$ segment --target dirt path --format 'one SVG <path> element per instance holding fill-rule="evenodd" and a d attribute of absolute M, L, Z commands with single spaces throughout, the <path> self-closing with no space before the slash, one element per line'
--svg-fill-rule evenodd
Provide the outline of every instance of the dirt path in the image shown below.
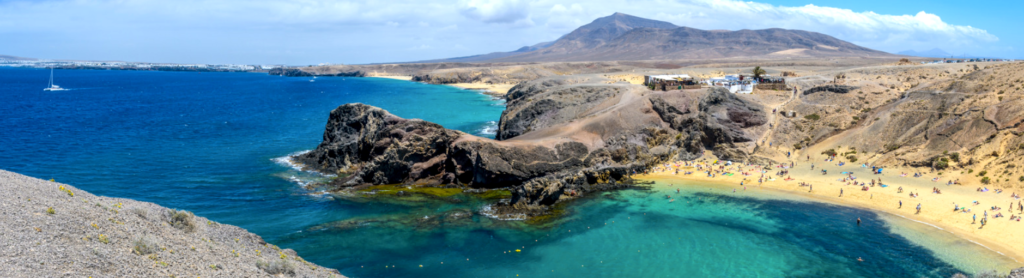
<path fill-rule="evenodd" d="M 763 143 L 759 142 L 764 142 L 769 139 L 774 135 L 774 131 L 778 124 L 777 120 L 778 110 L 787 105 L 793 101 L 798 99 L 799 93 L 798 91 L 794 90 L 789 99 L 772 108 L 774 112 L 770 113 L 768 121 L 771 126 L 765 134 L 760 137 L 758 143 L 758 147 L 763 147 Z"/>

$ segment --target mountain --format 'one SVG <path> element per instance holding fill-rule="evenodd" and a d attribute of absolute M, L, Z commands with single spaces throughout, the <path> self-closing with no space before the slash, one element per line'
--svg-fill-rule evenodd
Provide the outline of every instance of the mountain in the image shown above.
<path fill-rule="evenodd" d="M 514 51 L 508 52 L 496 52 L 485 54 L 451 58 L 420 61 L 412 62 L 415 63 L 427 63 L 450 62 L 479 62 L 502 58 L 536 50 L 547 47 L 553 44 L 555 42 L 544 42 L 529 46 L 524 46 Z"/>
<path fill-rule="evenodd" d="M 0 61 L 35 61 L 38 59 L 31 58 L 27 58 L 14 56 L 4 55 L 0 55 Z"/>
<path fill-rule="evenodd" d="M 686 59 L 708 59 L 738 57 L 883 57 L 895 55 L 859 46 L 821 33 L 797 30 L 777 29 L 727 31 L 723 30 L 705 30 L 677 26 L 671 23 L 637 17 L 621 13 L 616 13 L 606 17 L 599 18 L 563 36 L 548 46 L 528 51 L 503 52 L 472 56 L 471 62 L 525 62 L 570 61 L 659 60 Z M 466 57 L 436 61 L 456 61 L 467 62 Z"/>
<path fill-rule="evenodd" d="M 927 57 L 936 58 L 949 57 L 953 55 L 938 48 L 925 51 L 920 51 L 909 50 L 898 52 L 897 54 L 901 55 L 921 57 Z"/>

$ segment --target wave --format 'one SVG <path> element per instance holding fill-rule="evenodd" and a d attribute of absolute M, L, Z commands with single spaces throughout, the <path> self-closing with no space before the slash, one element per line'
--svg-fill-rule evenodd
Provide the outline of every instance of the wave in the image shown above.
<path fill-rule="evenodd" d="M 499 220 L 512 221 L 522 221 L 527 219 L 527 215 L 523 213 L 505 214 L 501 214 L 495 209 L 493 204 L 489 204 L 482 207 L 479 213 L 484 216 L 490 218 Z"/>
<path fill-rule="evenodd" d="M 1001 252 L 991 248 L 981 243 L 965 237 L 959 236 L 955 233 L 951 231 L 948 231 L 940 227 L 930 223 L 909 218 L 898 214 L 890 213 L 890 215 L 894 215 L 902 218 L 908 220 L 929 226 L 930 226 L 939 230 L 947 232 L 957 237 L 957 238 L 965 240 L 975 244 L 991 251 L 1013 260 L 1016 262 L 1020 263 L 1020 261 L 1017 261 L 1016 258 L 1010 257 Z"/>
<path fill-rule="evenodd" d="M 311 150 L 305 150 L 303 151 L 295 152 L 282 157 L 273 158 L 272 160 L 280 165 L 288 167 L 293 169 L 297 171 L 303 171 L 303 165 L 298 163 L 294 161 L 294 157 L 305 154 L 311 152 Z"/>
<path fill-rule="evenodd" d="M 311 184 L 322 181 L 326 178 L 336 177 L 336 175 L 326 174 L 315 171 L 305 170 L 302 164 L 298 163 L 293 159 L 297 156 L 310 152 L 312 150 L 307 150 L 303 151 L 295 152 L 285 156 L 270 159 L 279 165 L 290 168 L 292 171 L 284 173 L 280 173 L 279 177 L 281 177 L 302 187 L 308 189 Z"/>
<path fill-rule="evenodd" d="M 496 121 L 487 121 L 485 125 L 478 130 L 478 133 L 482 135 L 492 135 L 492 136 L 497 134 L 498 126 Z"/>

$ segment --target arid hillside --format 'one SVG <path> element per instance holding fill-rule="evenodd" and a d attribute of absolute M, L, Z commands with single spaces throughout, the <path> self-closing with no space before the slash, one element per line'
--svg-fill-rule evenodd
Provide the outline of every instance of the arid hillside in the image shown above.
<path fill-rule="evenodd" d="M 991 184 L 1018 188 L 1023 182 L 1024 171 L 1017 165 L 1024 165 L 1021 154 L 1024 149 L 1024 126 L 1024 63 L 983 63 L 869 67 L 836 71 L 819 75 L 792 79 L 802 90 L 794 99 L 778 108 L 781 112 L 794 111 L 795 117 L 780 117 L 776 127 L 767 139 L 772 145 L 761 144 L 756 154 L 768 157 L 778 157 L 792 151 L 802 156 L 815 155 L 832 150 L 840 154 L 842 160 L 872 163 L 876 165 L 923 168 L 905 170 L 952 174 L 963 172 L 963 182 L 976 185 Z"/>

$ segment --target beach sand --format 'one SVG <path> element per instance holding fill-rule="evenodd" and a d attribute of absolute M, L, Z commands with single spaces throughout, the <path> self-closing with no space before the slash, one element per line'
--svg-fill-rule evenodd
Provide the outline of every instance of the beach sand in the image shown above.
<path fill-rule="evenodd" d="M 914 179 L 912 169 L 896 169 L 886 168 L 881 175 L 872 174 L 870 167 L 862 168 L 860 163 L 848 163 L 843 166 L 837 166 L 837 162 L 825 162 L 823 157 L 812 157 L 811 162 L 801 158 L 787 175 L 792 181 L 775 175 L 782 169 L 776 165 L 767 171 L 765 177 L 771 176 L 775 181 L 766 181 L 758 185 L 759 169 L 752 166 L 742 166 L 743 171 L 751 175 L 745 176 L 736 170 L 738 165 L 727 166 L 727 172 L 735 173 L 732 177 L 717 173 L 714 178 L 707 177 L 706 173 L 679 163 L 679 174 L 675 174 L 675 170 L 657 171 L 634 177 L 643 180 L 656 180 L 659 187 L 671 183 L 683 186 L 714 184 L 733 188 L 746 194 L 756 194 L 760 191 L 770 192 L 834 204 L 861 208 L 887 213 L 938 227 L 959 237 L 976 243 L 1006 256 L 1018 262 L 1024 262 L 1024 244 L 1019 244 L 1024 235 L 1024 221 L 1009 220 L 1011 215 L 1022 215 L 1017 208 L 1019 199 L 1011 198 L 1012 191 L 1008 190 L 1001 193 L 976 191 L 977 186 L 957 185 L 946 185 L 949 179 L 957 179 L 957 175 L 945 174 L 936 182 L 932 182 L 935 173 Z M 869 191 L 863 191 L 859 185 L 847 185 L 839 179 L 849 176 L 841 172 L 852 172 L 857 181 L 868 184 Z M 971 209 L 968 213 L 954 212 L 954 204 Z M 987 210 L 988 222 L 982 229 L 980 222 Z M 889 187 L 877 186 L 878 177 Z M 812 184 L 813 192 L 806 186 L 800 186 L 801 182 Z M 870 179 L 876 179 L 876 187 L 870 187 Z M 932 193 L 932 187 L 940 189 L 942 194 Z M 916 207 L 920 203 L 922 207 L 921 212 L 917 214 Z M 978 221 L 972 224 L 972 215 L 977 215 Z M 827 169 L 828 175 L 822 175 L 820 169 Z M 910 196 L 911 191 L 920 195 L 916 198 Z M 989 210 L 993 206 L 999 206 L 1000 210 Z M 909 174 L 905 177 L 900 177 L 901 171 Z M 992 218 L 1000 212 L 1004 217 Z M 896 193 L 899 187 L 903 188 L 903 193 Z M 695 172 L 690 175 L 683 175 L 687 171 Z M 1009 206 L 1012 200 L 1012 214 Z M 809 169 L 814 162 L 814 170 Z M 844 193 L 839 197 L 841 188 Z M 973 201 L 981 202 L 976 206 Z"/>
<path fill-rule="evenodd" d="M 500 96 L 504 96 L 516 84 L 498 84 L 476 83 L 455 83 L 453 84 L 446 84 L 453 86 L 465 89 L 480 90 L 485 91 L 485 93 L 492 95 Z"/>
<path fill-rule="evenodd" d="M 411 81 L 413 77 L 411 76 L 371 76 L 374 77 L 382 78 L 393 79 L 398 80 Z"/>

